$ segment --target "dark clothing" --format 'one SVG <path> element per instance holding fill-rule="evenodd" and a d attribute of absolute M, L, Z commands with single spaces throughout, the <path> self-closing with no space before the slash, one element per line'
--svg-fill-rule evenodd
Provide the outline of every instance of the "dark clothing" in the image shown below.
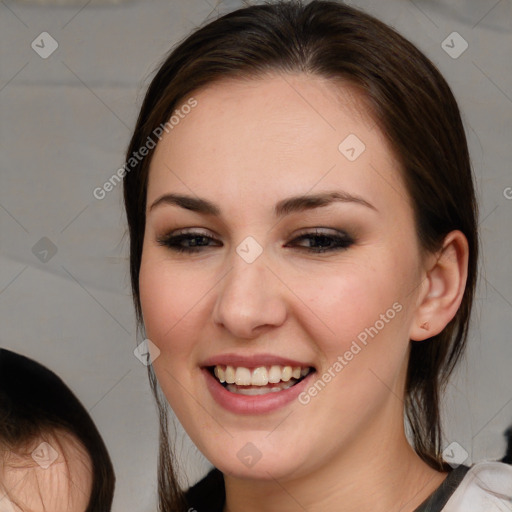
<path fill-rule="evenodd" d="M 224 479 L 222 474 L 218 469 L 214 468 L 200 481 L 187 491 L 187 498 L 190 507 L 192 507 L 198 512 L 222 512 L 225 500 L 225 494 Z M 467 466 L 462 465 L 451 471 L 443 482 L 414 512 L 441 512 L 447 501 L 459 485 L 470 468 Z"/>
<path fill-rule="evenodd" d="M 459 485 L 470 468 L 464 465 L 461 465 L 451 471 L 443 482 L 414 512 L 441 512 L 447 502 Z"/>

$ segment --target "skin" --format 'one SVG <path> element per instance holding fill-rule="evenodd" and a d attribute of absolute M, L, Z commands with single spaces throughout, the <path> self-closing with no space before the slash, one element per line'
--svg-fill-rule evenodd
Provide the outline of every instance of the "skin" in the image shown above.
<path fill-rule="evenodd" d="M 226 477 L 226 511 L 295 511 L 300 506 L 309 511 L 413 511 L 447 476 L 428 467 L 409 446 L 403 430 L 403 395 L 410 339 L 423 340 L 441 331 L 457 311 L 464 289 L 468 246 L 461 232 L 451 232 L 439 254 L 424 254 L 420 248 L 413 220 L 413 211 L 395 159 L 384 136 L 372 120 L 362 98 L 351 87 L 311 76 L 274 74 L 257 80 L 225 80 L 193 93 L 198 105 L 159 142 L 151 164 L 148 185 L 146 226 L 140 274 L 140 289 L 146 335 L 161 350 L 152 367 L 173 410 L 197 447 Z M 214 402 L 204 382 L 200 367 L 205 358 L 224 353 L 253 354 L 269 353 L 309 363 L 322 375 L 367 327 L 373 326 L 395 302 L 403 308 L 306 406 L 296 401 L 274 412 L 243 416 L 228 412 Z M 288 196 L 340 190 L 365 199 L 372 207 L 353 202 L 339 202 L 276 219 L 273 214 L 274 204 Z M 179 253 L 158 243 L 157 239 L 183 228 L 197 228 L 203 235 L 218 238 L 195 254 Z M 204 215 L 171 204 L 149 207 L 167 192 L 209 199 L 221 208 L 221 216 Z M 297 240 L 298 236 L 319 227 L 329 236 L 345 230 L 355 241 L 349 248 L 322 253 L 307 252 L 308 247 L 318 247 L 318 239 Z M 337 147 L 351 132 L 364 142 L 366 149 L 355 161 L 349 161 Z M 234 250 L 249 235 L 263 248 L 263 253 L 250 265 Z M 236 453 L 250 441 L 261 452 L 261 459 L 250 468 L 241 463 Z"/>
<path fill-rule="evenodd" d="M 50 510 L 54 512 L 84 512 L 88 505 L 92 488 L 92 464 L 89 456 L 86 451 L 76 439 L 67 432 L 58 432 L 33 441 L 29 447 L 24 451 L 27 455 L 19 453 L 5 452 L 0 469 L 0 510 L 7 512 L 45 512 Z M 48 443 L 55 452 L 46 452 L 51 454 L 56 453 L 57 455 L 54 461 L 42 459 L 40 464 L 31 455 L 43 442 Z M 52 462 L 47 468 L 46 463 Z"/>

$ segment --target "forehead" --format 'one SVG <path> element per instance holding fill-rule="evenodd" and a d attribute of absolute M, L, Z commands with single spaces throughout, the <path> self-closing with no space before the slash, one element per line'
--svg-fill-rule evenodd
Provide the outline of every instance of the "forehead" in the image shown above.
<path fill-rule="evenodd" d="M 382 187 L 389 189 L 385 194 L 406 196 L 400 176 L 399 167 L 387 140 L 376 125 L 363 95 L 353 85 L 304 74 L 287 74 L 248 79 L 224 80 L 192 93 L 197 105 L 187 114 L 159 141 L 151 162 L 148 189 L 148 204 L 167 189 L 200 195 L 209 195 L 213 192 L 223 202 L 243 199 L 246 205 L 261 203 L 262 194 L 268 200 L 277 200 L 284 195 L 305 193 L 314 188 L 330 188 L 342 185 L 349 191 L 374 195 L 382 194 Z"/>
<path fill-rule="evenodd" d="M 86 449 L 76 437 L 66 431 L 59 430 L 54 432 L 48 432 L 11 451 L 3 447 L 3 452 L 0 452 L 0 499 L 6 491 L 17 501 L 27 505 L 23 510 L 40 510 L 39 506 L 41 502 L 53 504 L 58 497 L 59 504 L 74 503 L 73 510 L 84 510 L 89 500 L 92 487 L 92 461 Z M 21 488 L 18 485 L 23 479 L 24 484 Z M 1 489 L 3 483 L 6 489 Z"/>
<path fill-rule="evenodd" d="M 54 455 L 56 463 L 66 461 L 69 465 L 70 461 L 79 462 L 78 466 L 88 467 L 92 466 L 92 462 L 86 449 L 80 441 L 72 434 L 64 430 L 59 429 L 51 432 L 47 432 L 12 450 L 5 446 L 0 447 L 0 460 L 3 467 L 17 468 L 26 469 L 30 467 L 38 467 L 37 456 L 35 455 L 38 449 L 42 448 L 45 456 Z"/>

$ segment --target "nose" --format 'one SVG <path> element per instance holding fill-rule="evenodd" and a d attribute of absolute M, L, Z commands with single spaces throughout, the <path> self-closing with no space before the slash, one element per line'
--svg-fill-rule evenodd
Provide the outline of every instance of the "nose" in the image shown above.
<path fill-rule="evenodd" d="M 213 312 L 213 318 L 216 324 L 226 329 L 237 339 L 251 339 L 258 336 L 265 330 L 277 327 L 283 324 L 286 318 L 287 312 L 284 294 L 286 289 L 274 272 L 266 264 L 263 254 L 252 263 L 248 263 L 235 253 L 232 259 L 232 267 L 223 280 L 219 284 L 219 289 Z"/>

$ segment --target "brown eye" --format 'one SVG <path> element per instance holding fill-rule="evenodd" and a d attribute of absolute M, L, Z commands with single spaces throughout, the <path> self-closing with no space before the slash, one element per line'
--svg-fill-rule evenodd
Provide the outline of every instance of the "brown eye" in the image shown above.
<path fill-rule="evenodd" d="M 169 248 L 174 251 L 183 253 L 184 252 L 192 253 L 197 252 L 201 252 L 202 248 L 211 247 L 210 242 L 214 242 L 221 243 L 214 238 L 198 232 L 190 232 L 174 235 L 167 235 L 156 240 L 158 244 Z"/>
<path fill-rule="evenodd" d="M 337 232 L 337 234 L 333 234 L 332 232 L 324 232 L 317 230 L 313 231 L 315 232 L 305 233 L 294 239 L 293 245 L 297 246 L 297 242 L 301 242 L 305 240 L 309 241 L 308 245 L 300 245 L 298 246 L 310 252 L 317 253 L 346 249 L 354 243 L 354 239 L 344 232 Z"/>

